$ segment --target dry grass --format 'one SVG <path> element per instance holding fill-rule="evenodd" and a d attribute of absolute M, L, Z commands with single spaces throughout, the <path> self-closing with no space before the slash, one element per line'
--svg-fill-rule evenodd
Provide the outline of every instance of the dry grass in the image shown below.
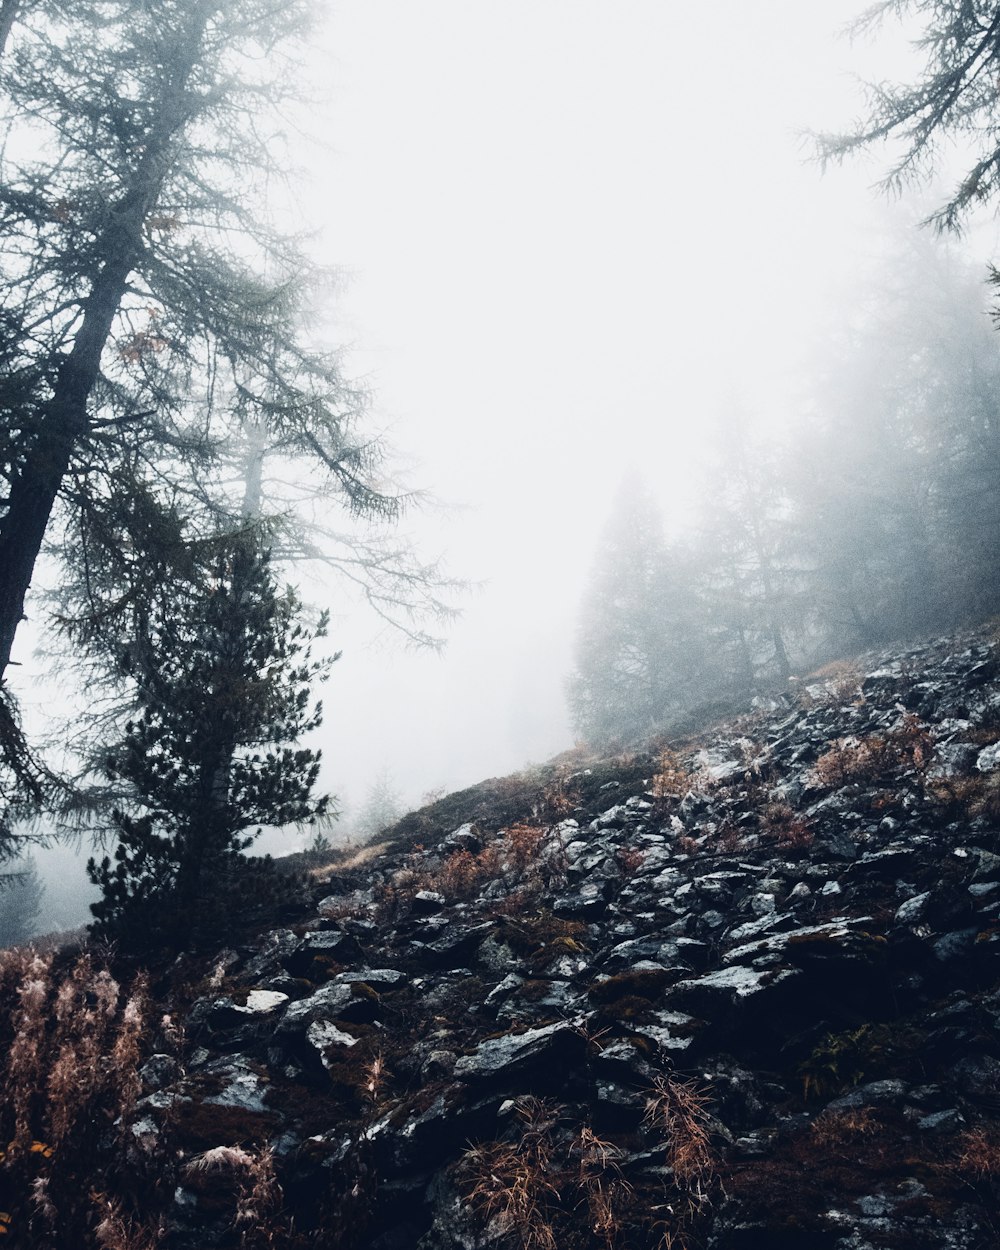
<path fill-rule="evenodd" d="M 871 782 L 901 768 L 913 769 L 922 773 L 929 763 L 934 749 L 933 737 L 916 715 L 906 713 L 897 726 L 883 735 L 875 735 L 864 738 L 844 738 L 836 740 L 831 749 L 821 756 L 814 767 L 812 777 L 813 783 L 824 788 L 836 788 L 854 782 Z"/>
<path fill-rule="evenodd" d="M 662 1208 L 665 1214 L 656 1222 L 662 1250 L 688 1250 L 694 1241 L 693 1227 L 709 1205 L 717 1177 L 716 1162 L 710 1143 L 707 1106 L 710 1098 L 709 1092 L 692 1081 L 672 1076 L 658 1076 L 647 1100 L 644 1122 L 647 1130 L 657 1133 L 664 1140 L 665 1162 L 671 1172 L 677 1193 L 676 1201 Z"/>
<path fill-rule="evenodd" d="M 859 1142 L 876 1134 L 880 1128 L 872 1107 L 859 1107 L 836 1111 L 824 1111 L 815 1119 L 810 1127 L 810 1137 L 816 1148 L 824 1152 L 833 1152 L 847 1150 L 854 1153 Z"/>
<path fill-rule="evenodd" d="M 272 1151 L 267 1147 L 252 1152 L 237 1146 L 217 1146 L 188 1161 L 184 1169 L 186 1177 L 195 1178 L 215 1174 L 229 1181 L 235 1190 L 235 1209 L 231 1225 L 239 1233 L 241 1250 L 269 1250 L 290 1244 L 291 1228 L 283 1213 L 284 1197 L 275 1172 Z"/>
<path fill-rule="evenodd" d="M 979 1180 L 987 1179 L 994 1180 L 1000 1173 L 1000 1133 L 995 1129 L 976 1127 L 961 1134 L 959 1141 L 960 1152 L 955 1165 L 958 1171 Z"/>
<path fill-rule="evenodd" d="M 662 800 L 683 798 L 693 786 L 694 780 L 693 775 L 677 754 L 669 748 L 664 748 L 659 752 L 658 769 L 652 778 L 651 791 L 654 798 Z"/>
<path fill-rule="evenodd" d="M 389 842 L 376 842 L 367 844 L 349 852 L 321 866 L 307 869 L 307 876 L 321 880 L 331 875 L 331 872 L 338 873 L 365 866 L 377 858 L 389 849 Z"/>
<path fill-rule="evenodd" d="M 561 1169 L 555 1159 L 551 1132 L 562 1110 L 545 1100 L 525 1097 L 518 1109 L 523 1127 L 518 1141 L 480 1144 L 465 1152 L 460 1165 L 461 1172 L 467 1183 L 466 1198 L 482 1222 L 498 1236 L 511 1236 L 522 1250 L 558 1250 L 559 1244 L 553 1222 L 553 1205 L 559 1201 Z"/>
<path fill-rule="evenodd" d="M 146 978 L 140 974 L 127 991 L 87 953 L 62 972 L 55 971 L 55 955 L 26 951 L 6 951 L 0 961 L 0 992 L 6 1060 L 0 1073 L 0 1141 L 8 1143 L 0 1158 L 0 1175 L 13 1218 L 13 1232 L 23 1238 L 29 1228 L 35 1244 L 96 1245 L 113 1250 L 141 1250 L 157 1243 L 156 1226 L 122 1208 L 123 1193 L 134 1181 L 127 1159 L 128 1124 L 139 1090 L 138 1067 L 149 1031 Z"/>
<path fill-rule="evenodd" d="M 647 855 L 643 850 L 633 847 L 621 847 L 616 850 L 615 859 L 624 877 L 630 877 L 635 874 L 645 861 Z"/>
<path fill-rule="evenodd" d="M 644 1121 L 648 1129 L 661 1133 L 665 1140 L 666 1162 L 678 1186 L 699 1199 L 708 1192 L 715 1170 L 715 1162 L 707 1129 L 709 1093 L 691 1081 L 672 1076 L 658 1076 L 648 1099 Z"/>
<path fill-rule="evenodd" d="M 579 1132 L 570 1147 L 570 1152 L 578 1161 L 575 1183 L 582 1196 L 580 1202 L 586 1204 L 590 1229 L 607 1250 L 614 1250 L 622 1228 L 620 1209 L 632 1192 L 631 1187 L 622 1175 L 618 1162 L 622 1152 L 614 1144 L 600 1137 L 585 1125 Z"/>
<path fill-rule="evenodd" d="M 786 803 L 776 802 L 765 806 L 761 819 L 761 832 L 779 848 L 790 850 L 806 849 L 813 844 L 814 836 L 807 819 Z"/>
<path fill-rule="evenodd" d="M 929 781 L 925 789 L 943 806 L 956 814 L 961 813 L 970 818 L 983 817 L 995 822 L 1000 822 L 1000 773 L 978 774 L 966 777 L 945 777 Z"/>
<path fill-rule="evenodd" d="M 522 822 L 513 825 L 506 830 L 504 836 L 508 862 L 512 869 L 522 876 L 538 864 L 546 834 L 546 829 L 540 826 Z"/>
<path fill-rule="evenodd" d="M 438 891 L 450 899 L 468 899 L 479 893 L 484 884 L 497 878 L 502 870 L 502 855 L 499 846 L 492 844 L 477 852 L 461 849 L 449 854 L 437 872 L 429 876 L 426 888 Z"/>

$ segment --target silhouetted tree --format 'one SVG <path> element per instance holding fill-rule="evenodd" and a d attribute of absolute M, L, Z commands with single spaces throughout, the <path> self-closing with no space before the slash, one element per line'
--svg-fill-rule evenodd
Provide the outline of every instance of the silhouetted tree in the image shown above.
<path fill-rule="evenodd" d="M 716 662 L 729 688 L 748 692 L 761 680 L 786 680 L 790 674 L 789 638 L 802 628 L 801 578 L 789 540 L 789 505 L 778 458 L 770 449 L 752 443 L 746 432 L 746 414 L 730 410 L 719 417 L 713 436 L 709 487 L 703 494 L 698 525 L 698 562 L 702 626 L 712 637 Z"/>
<path fill-rule="evenodd" d="M 274 227 L 267 191 L 282 181 L 282 110 L 298 89 L 297 61 L 314 7 L 305 0 L 25 0 L 0 7 L 0 139 L 4 154 L 0 183 L 0 564 L 0 679 L 4 678 L 43 542 L 68 567 L 61 579 L 63 623 L 76 644 L 99 657 L 125 629 L 148 572 L 135 553 L 150 551 L 151 527 L 169 528 L 183 515 L 185 542 L 202 542 L 240 515 L 243 502 L 228 469 L 252 448 L 265 510 L 283 519 L 271 542 L 334 563 L 387 615 L 424 643 L 435 639 L 417 624 L 423 614 L 447 616 L 435 570 L 369 523 L 396 519 L 405 501 L 382 477 L 380 445 L 357 428 L 367 397 L 344 382 L 335 354 L 313 348 L 307 331 L 315 272 L 293 238 Z M 10 818 L 40 800 L 46 779 L 20 734 L 7 684 L 1 687 L 0 751 L 9 771 L 0 781 Z M 326 538 L 309 540 L 294 519 L 297 505 L 322 493 Z M 263 461 L 274 463 L 274 476 L 303 484 L 296 497 L 268 498 Z M 160 566 L 189 558 L 171 545 Z"/>
<path fill-rule="evenodd" d="M 178 603 L 176 587 L 149 586 L 145 639 L 123 646 L 117 662 L 135 684 L 138 711 L 119 745 L 108 752 L 106 770 L 125 800 L 114 814 L 117 838 L 114 860 L 90 861 L 87 870 L 104 895 L 92 908 L 101 933 L 143 942 L 160 941 L 176 946 L 198 939 L 202 914 L 218 924 L 225 882 L 241 872 L 240 852 L 252 844 L 254 826 L 310 822 L 326 812 L 329 800 L 312 796 L 319 769 L 320 753 L 296 744 L 321 722 L 321 706 L 311 702 L 310 684 L 324 676 L 330 661 L 312 659 L 311 643 L 325 628 L 307 629 L 293 591 L 278 592 L 267 556 L 251 528 L 218 542 Z"/>
<path fill-rule="evenodd" d="M 370 838 L 374 837 L 399 820 L 403 813 L 399 792 L 388 768 L 382 768 L 370 787 L 354 823 L 355 832 L 361 837 Z"/>
<path fill-rule="evenodd" d="M 5 863 L 0 870 L 0 948 L 26 943 L 36 932 L 36 923 L 41 910 L 44 886 L 39 876 L 36 863 L 30 856 L 24 859 Z"/>

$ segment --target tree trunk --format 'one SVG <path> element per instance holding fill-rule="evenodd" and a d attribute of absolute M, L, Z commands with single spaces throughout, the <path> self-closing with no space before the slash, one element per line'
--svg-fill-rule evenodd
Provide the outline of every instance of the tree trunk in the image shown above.
<path fill-rule="evenodd" d="M 4 55 L 11 30 L 21 7 L 22 0 L 1 0 L 0 5 L 0 59 Z"/>
<path fill-rule="evenodd" d="M 186 36 L 176 72 L 163 86 L 156 117 L 145 151 L 133 175 L 130 188 L 122 198 L 95 250 L 104 259 L 83 306 L 83 318 L 72 348 L 59 365 L 52 394 L 22 465 L 12 480 L 7 511 L 0 526 L 0 683 L 9 664 L 16 631 L 23 616 L 25 599 L 55 501 L 74 453 L 90 429 L 89 400 L 100 373 L 101 357 L 132 272 L 141 257 L 143 248 L 142 230 L 147 217 L 156 206 L 170 163 L 173 138 L 190 118 L 186 102 L 187 84 L 196 62 L 207 18 L 202 12 Z M 9 0 L 1 0 L 0 21 L 13 18 Z"/>

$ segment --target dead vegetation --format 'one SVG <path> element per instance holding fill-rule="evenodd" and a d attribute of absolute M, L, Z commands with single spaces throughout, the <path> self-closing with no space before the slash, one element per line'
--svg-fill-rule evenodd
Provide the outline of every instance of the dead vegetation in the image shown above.
<path fill-rule="evenodd" d="M 934 739 L 918 716 L 906 713 L 894 728 L 883 734 L 859 738 L 848 737 L 839 739 L 816 761 L 812 776 L 813 784 L 821 788 L 833 789 L 855 782 L 870 783 L 898 770 L 907 769 L 923 772 L 929 764 L 934 748 Z"/>
<path fill-rule="evenodd" d="M 716 1174 L 707 1128 L 707 1092 L 676 1076 L 659 1078 L 648 1099 L 645 1130 L 663 1144 L 671 1181 L 657 1194 L 646 1187 L 641 1194 L 624 1173 L 622 1148 L 587 1125 L 572 1125 L 567 1109 L 550 1100 L 526 1096 L 517 1100 L 517 1124 L 504 1140 L 477 1144 L 467 1149 L 454 1170 L 461 1193 L 490 1240 L 502 1239 L 519 1250 L 559 1250 L 566 1245 L 589 1244 L 608 1250 L 625 1250 L 638 1245 L 680 1250 L 693 1249 L 697 1221 L 708 1205 Z M 584 1214 L 588 1239 L 581 1243 L 573 1223 Z"/>

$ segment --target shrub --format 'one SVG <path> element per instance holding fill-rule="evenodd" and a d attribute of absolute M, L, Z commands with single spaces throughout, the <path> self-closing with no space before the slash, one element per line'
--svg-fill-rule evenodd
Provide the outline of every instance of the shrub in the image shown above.
<path fill-rule="evenodd" d="M 665 1163 L 671 1174 L 675 1192 L 660 1209 L 666 1213 L 657 1219 L 654 1226 L 662 1250 L 688 1250 L 695 1242 L 695 1227 L 709 1205 L 716 1182 L 716 1163 L 710 1143 L 707 1108 L 709 1092 L 690 1081 L 672 1075 L 657 1077 L 647 1101 L 644 1123 L 648 1131 L 656 1132 L 664 1143 Z"/>
<path fill-rule="evenodd" d="M 900 768 L 912 768 L 921 773 L 926 767 L 933 752 L 933 737 L 916 715 L 905 714 L 898 725 L 883 735 L 875 735 L 864 738 L 839 738 L 831 748 L 818 759 L 813 771 L 813 783 L 825 788 L 836 788 L 852 782 L 870 782 Z"/>
<path fill-rule="evenodd" d="M 669 748 L 663 748 L 659 753 L 658 770 L 652 778 L 651 793 L 655 799 L 680 799 L 691 789 L 693 781 L 692 775 L 676 753 Z"/>
<path fill-rule="evenodd" d="M 524 1128 L 516 1142 L 495 1142 L 473 1146 L 463 1156 L 459 1166 L 466 1183 L 466 1199 L 483 1222 L 499 1234 L 513 1236 L 521 1250 L 559 1250 L 551 1207 L 560 1197 L 561 1170 L 555 1159 L 551 1130 L 559 1117 L 560 1109 L 545 1101 L 526 1097 L 517 1109 Z"/>
<path fill-rule="evenodd" d="M 794 850 L 805 849 L 812 845 L 814 836 L 807 819 L 785 802 L 769 803 L 764 809 L 761 822 L 761 832 L 782 849 Z"/>

